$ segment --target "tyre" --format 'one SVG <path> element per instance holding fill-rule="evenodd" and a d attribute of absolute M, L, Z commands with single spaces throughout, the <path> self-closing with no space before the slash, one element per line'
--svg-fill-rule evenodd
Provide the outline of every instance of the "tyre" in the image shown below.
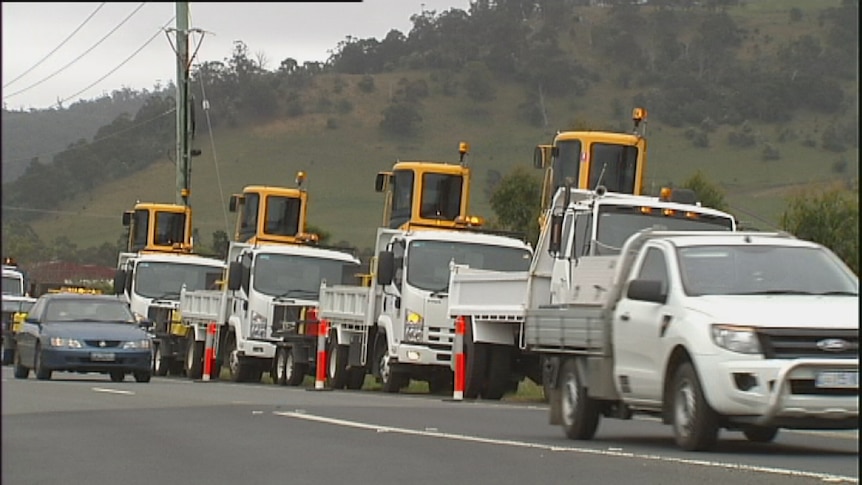
<path fill-rule="evenodd" d="M 753 425 L 745 427 L 742 431 L 745 437 L 750 441 L 756 443 L 768 443 L 773 441 L 778 433 L 778 427 L 766 427 Z"/>
<path fill-rule="evenodd" d="M 287 355 L 289 350 L 283 347 L 277 347 L 271 376 L 274 384 L 283 386 L 286 385 L 287 365 L 288 358 Z"/>
<path fill-rule="evenodd" d="M 150 382 L 153 373 L 146 371 L 134 371 L 133 374 L 134 378 L 137 383 L 145 383 Z"/>
<path fill-rule="evenodd" d="M 466 327 L 466 331 L 464 339 L 465 369 L 464 397 L 470 399 L 476 399 L 483 395 L 486 389 L 487 383 L 488 353 L 488 344 L 482 343 L 474 343 L 472 335 L 472 326 L 468 320 Z"/>
<path fill-rule="evenodd" d="M 587 391 L 580 379 L 577 372 L 576 361 L 568 358 L 561 369 L 560 378 L 560 390 L 562 426 L 566 436 L 573 440 L 589 440 L 593 438 L 597 429 L 600 417 L 598 403 L 587 395 Z"/>
<path fill-rule="evenodd" d="M 364 385 L 366 373 L 365 367 L 352 367 L 348 369 L 348 374 L 346 388 L 352 390 L 357 390 L 361 389 Z"/>
<path fill-rule="evenodd" d="M 198 379 L 202 378 L 203 370 L 203 360 L 204 342 L 196 341 L 193 334 L 187 338 L 185 357 L 184 368 L 186 375 L 189 379 Z"/>
<path fill-rule="evenodd" d="M 250 382 L 254 376 L 255 371 L 250 364 L 244 357 L 240 355 L 237 347 L 235 337 L 231 336 L 228 342 L 228 366 L 230 374 L 230 379 L 234 382 Z M 258 369 L 256 372 L 259 380 L 262 372 Z"/>
<path fill-rule="evenodd" d="M 335 389 L 343 389 L 347 383 L 347 361 L 349 348 L 345 345 L 339 345 L 334 334 L 329 340 L 328 352 L 327 371 L 328 387 Z"/>
<path fill-rule="evenodd" d="M 390 393 L 397 393 L 406 384 L 404 376 L 394 371 L 390 357 L 388 353 L 387 343 L 385 333 L 378 336 L 375 347 L 375 360 L 378 370 L 378 378 L 382 387 L 383 392 Z"/>
<path fill-rule="evenodd" d="M 486 387 L 480 397 L 490 400 L 500 400 L 504 394 L 512 389 L 512 348 L 504 345 L 491 345 L 489 349 L 490 353 L 489 359 L 488 376 Z"/>
<path fill-rule="evenodd" d="M 37 345 L 35 354 L 34 363 L 36 378 L 40 380 L 51 380 L 52 371 L 44 367 L 42 356 L 41 348 Z"/>
<path fill-rule="evenodd" d="M 167 375 L 169 366 L 162 353 L 162 345 L 156 342 L 154 346 L 153 365 L 153 373 L 154 375 L 162 377 Z"/>
<path fill-rule="evenodd" d="M 703 451 L 711 449 L 716 443 L 718 435 L 718 416 L 710 407 L 706 401 L 702 388 L 694 368 L 691 363 L 685 362 L 677 370 L 674 378 L 672 392 L 672 422 L 676 444 L 685 451 Z"/>
<path fill-rule="evenodd" d="M 18 379 L 27 379 L 31 370 L 27 367 L 23 366 L 20 359 L 20 354 L 16 352 L 14 359 L 14 377 Z"/>
<path fill-rule="evenodd" d="M 125 376 L 125 372 L 121 371 L 112 371 L 109 373 L 110 379 L 113 382 L 121 382 L 124 380 Z"/>

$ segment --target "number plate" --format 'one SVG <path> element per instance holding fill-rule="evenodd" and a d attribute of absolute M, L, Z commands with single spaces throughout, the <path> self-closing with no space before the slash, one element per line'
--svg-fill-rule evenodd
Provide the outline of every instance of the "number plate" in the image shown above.
<path fill-rule="evenodd" d="M 858 372 L 824 371 L 826 372 L 819 372 L 816 376 L 815 383 L 815 387 L 820 388 L 858 388 Z"/>
<path fill-rule="evenodd" d="M 113 362 L 115 359 L 115 354 L 112 352 L 92 352 L 90 357 L 92 361 L 105 362 Z"/>

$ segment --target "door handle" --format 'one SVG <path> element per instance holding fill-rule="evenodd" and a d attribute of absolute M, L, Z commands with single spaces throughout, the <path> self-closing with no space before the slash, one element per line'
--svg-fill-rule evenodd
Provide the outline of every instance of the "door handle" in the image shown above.
<path fill-rule="evenodd" d="M 627 313 L 623 313 L 625 314 L 620 315 L 620 320 L 625 321 L 629 321 L 630 319 L 630 315 Z"/>

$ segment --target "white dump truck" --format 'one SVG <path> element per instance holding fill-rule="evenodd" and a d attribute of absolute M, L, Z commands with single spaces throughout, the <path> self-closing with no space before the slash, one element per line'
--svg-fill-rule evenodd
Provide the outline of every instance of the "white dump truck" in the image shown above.
<path fill-rule="evenodd" d="M 558 189 L 543 219 L 543 225 L 530 267 L 527 271 L 513 272 L 489 271 L 467 265 L 454 265 L 450 275 L 448 307 L 449 317 L 464 317 L 466 321 L 465 350 L 465 398 L 501 399 L 501 390 L 514 390 L 525 376 L 544 385 L 544 359 L 525 347 L 524 319 L 526 310 L 550 304 L 562 303 L 573 292 L 589 292 L 595 289 L 572 286 L 574 275 L 587 270 L 589 260 L 594 257 L 618 254 L 625 240 L 642 229 L 654 227 L 682 231 L 735 231 L 736 223 L 732 214 L 700 206 L 691 190 L 663 190 L 659 197 L 612 193 L 601 187 L 594 191 L 565 187 Z"/>
<path fill-rule="evenodd" d="M 739 430 L 752 442 L 770 442 L 781 428 L 820 429 L 858 429 L 858 350 L 859 320 L 858 277 L 826 247 L 781 233 L 645 231 L 628 238 L 619 255 L 580 259 L 583 268 L 572 272 L 572 283 L 559 302 L 526 310 L 524 329 L 526 349 L 544 355 L 549 369 L 551 424 L 560 424 L 570 439 L 592 439 L 601 416 L 628 419 L 634 414 L 653 414 L 672 426 L 677 444 L 684 450 L 707 450 L 715 444 L 720 429 Z"/>

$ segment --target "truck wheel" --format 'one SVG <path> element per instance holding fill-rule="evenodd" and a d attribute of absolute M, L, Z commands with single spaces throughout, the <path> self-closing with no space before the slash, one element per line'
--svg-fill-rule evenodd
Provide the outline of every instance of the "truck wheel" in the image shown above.
<path fill-rule="evenodd" d="M 474 343 L 472 335 L 472 325 L 467 322 L 464 340 L 465 366 L 465 382 L 464 397 L 471 399 L 476 399 L 486 391 L 487 382 L 486 376 L 488 364 L 488 344 L 482 343 Z"/>
<path fill-rule="evenodd" d="M 354 390 L 358 390 L 362 388 L 364 384 L 365 380 L 366 371 L 365 367 L 352 367 L 348 369 L 347 389 Z"/>
<path fill-rule="evenodd" d="M 189 379 L 200 379 L 202 376 L 202 371 L 204 342 L 195 341 L 193 333 L 187 339 L 185 358 L 185 364 L 184 368 L 186 375 Z"/>
<path fill-rule="evenodd" d="M 279 347 L 276 352 L 275 372 L 274 381 L 279 385 L 284 385 L 297 386 L 302 383 L 307 372 L 307 365 L 299 363 L 296 359 L 291 348 Z"/>
<path fill-rule="evenodd" d="M 327 368 L 328 387 L 335 389 L 343 389 L 347 383 L 347 367 L 348 347 L 344 345 L 339 345 L 336 337 L 334 334 L 329 340 Z"/>
<path fill-rule="evenodd" d="M 483 399 L 494 400 L 500 400 L 507 391 L 511 390 L 512 366 L 512 348 L 504 345 L 489 345 L 490 359 L 487 384 L 485 391 L 481 394 Z"/>
<path fill-rule="evenodd" d="M 125 372 L 121 371 L 112 371 L 109 373 L 110 379 L 113 382 L 122 382 L 125 378 Z"/>
<path fill-rule="evenodd" d="M 563 429 L 567 437 L 574 440 L 589 440 L 593 438 L 597 429 L 600 416 L 597 402 L 587 395 L 587 389 L 580 382 L 577 371 L 575 359 L 567 359 L 561 370 L 560 381 L 560 391 L 562 422 Z"/>
<path fill-rule="evenodd" d="M 405 384 L 404 376 L 395 372 L 394 371 L 390 357 L 389 357 L 385 333 L 378 336 L 375 348 L 375 358 L 378 368 L 378 377 L 384 392 L 389 393 L 397 393 Z"/>
<path fill-rule="evenodd" d="M 234 382 L 248 382 L 253 376 L 251 366 L 244 357 L 240 356 L 237 347 L 235 337 L 231 336 L 229 339 L 228 348 L 228 364 L 230 375 L 230 379 Z"/>
<path fill-rule="evenodd" d="M 23 366 L 20 359 L 20 353 L 16 352 L 14 360 L 14 377 L 18 379 L 27 379 L 31 370 L 27 367 Z"/>
<path fill-rule="evenodd" d="M 757 443 L 768 443 L 774 440 L 778 432 L 778 427 L 767 427 L 752 425 L 743 428 L 743 433 L 749 441 Z"/>
<path fill-rule="evenodd" d="M 40 380 L 51 380 L 52 370 L 44 368 L 41 349 L 37 344 L 36 353 L 34 363 L 36 378 Z"/>
<path fill-rule="evenodd" d="M 162 345 L 159 343 L 154 343 L 153 370 L 153 374 L 162 377 L 168 375 L 168 363 L 163 356 L 162 351 Z"/>
<path fill-rule="evenodd" d="M 718 416 L 709 406 L 704 396 L 700 382 L 692 365 L 686 361 L 678 368 L 673 381 L 672 408 L 672 422 L 676 443 L 683 449 L 687 451 L 704 451 L 713 447 L 717 440 L 718 432 Z"/>

